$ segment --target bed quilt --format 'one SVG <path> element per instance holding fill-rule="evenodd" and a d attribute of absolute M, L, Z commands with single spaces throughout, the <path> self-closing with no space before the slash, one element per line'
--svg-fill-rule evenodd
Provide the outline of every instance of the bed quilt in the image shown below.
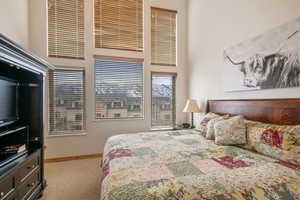
<path fill-rule="evenodd" d="M 158 132 L 119 135 L 109 138 L 105 146 L 102 168 L 101 200 L 108 200 L 206 200 L 210 199 L 223 200 L 236 200 L 241 199 L 252 200 L 275 200 L 280 199 L 285 200 L 300 199 L 300 166 L 294 165 L 268 157 L 234 146 L 217 146 L 212 140 L 207 140 L 196 131 L 192 130 L 184 130 L 182 131 Z"/>

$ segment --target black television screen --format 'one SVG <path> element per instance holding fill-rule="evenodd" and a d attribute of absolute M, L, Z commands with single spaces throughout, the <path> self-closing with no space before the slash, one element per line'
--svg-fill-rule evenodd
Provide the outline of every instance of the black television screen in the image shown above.
<path fill-rule="evenodd" d="M 0 127 L 11 123 L 17 120 L 18 120 L 18 84 L 16 81 L 2 77 L 0 75 Z"/>

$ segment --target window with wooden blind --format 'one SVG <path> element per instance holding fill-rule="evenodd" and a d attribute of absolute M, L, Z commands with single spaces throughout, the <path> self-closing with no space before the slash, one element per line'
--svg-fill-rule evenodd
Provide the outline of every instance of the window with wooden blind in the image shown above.
<path fill-rule="evenodd" d="M 95 112 L 96 119 L 138 119 L 144 117 L 144 102 L 143 67 L 143 59 L 134 59 L 122 58 L 99 56 L 95 56 L 95 95 L 96 99 Z"/>
<path fill-rule="evenodd" d="M 73 70 L 57 69 L 57 70 L 49 72 L 49 128 L 50 134 L 74 134 L 82 132 L 85 128 L 85 78 L 83 70 Z"/>
<path fill-rule="evenodd" d="M 152 6 L 151 11 L 152 18 L 151 16 L 151 64 L 155 65 L 176 66 L 177 62 L 176 53 L 177 55 L 176 31 L 177 15 L 177 11 L 168 10 L 159 8 L 153 8 Z"/>
<path fill-rule="evenodd" d="M 63 58 L 80 59 L 84 59 L 84 0 L 48 0 L 48 56 L 51 57 Z"/>
<path fill-rule="evenodd" d="M 95 45 L 96 48 L 102 48 L 124 50 L 139 51 L 143 51 L 143 0 L 95 0 L 94 9 L 94 23 Z"/>
<path fill-rule="evenodd" d="M 152 128 L 156 129 L 167 128 L 174 128 L 176 120 L 175 97 L 176 96 L 175 92 L 176 84 L 175 85 L 176 78 L 176 74 L 170 73 L 152 73 L 152 79 L 151 77 L 152 85 L 152 89 L 151 96 L 152 106 L 151 115 L 152 117 L 151 122 Z"/>

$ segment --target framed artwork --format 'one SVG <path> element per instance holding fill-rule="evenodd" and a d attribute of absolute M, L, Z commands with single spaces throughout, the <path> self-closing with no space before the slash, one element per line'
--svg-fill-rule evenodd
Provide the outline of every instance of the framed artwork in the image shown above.
<path fill-rule="evenodd" d="M 265 33 L 227 49 L 224 52 L 224 60 L 225 64 L 224 75 L 224 90 L 228 92 L 231 91 L 256 90 L 264 89 L 281 88 L 300 87 L 300 17 L 286 24 L 284 24 Z"/>

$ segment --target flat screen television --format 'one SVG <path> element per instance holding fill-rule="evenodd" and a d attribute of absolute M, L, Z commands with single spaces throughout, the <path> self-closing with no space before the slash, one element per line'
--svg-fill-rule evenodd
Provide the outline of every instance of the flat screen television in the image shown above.
<path fill-rule="evenodd" d="M 0 76 L 0 127 L 10 124 L 18 120 L 19 119 L 18 112 L 18 89 L 19 85 L 17 81 Z"/>

